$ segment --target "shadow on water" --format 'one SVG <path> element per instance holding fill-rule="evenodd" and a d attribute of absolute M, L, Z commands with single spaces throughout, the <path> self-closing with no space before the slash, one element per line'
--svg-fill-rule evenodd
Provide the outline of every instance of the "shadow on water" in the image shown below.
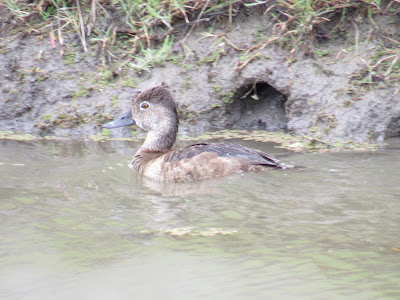
<path fill-rule="evenodd" d="M 1 196 L 0 201 L 0 299 L 53 299 L 56 292 L 58 299 L 131 299 L 139 296 L 143 299 L 189 299 L 236 299 L 297 298 L 318 299 L 349 298 L 353 299 L 400 298 L 400 245 L 398 230 L 400 226 L 400 178 L 400 141 L 394 140 L 385 151 L 358 153 L 291 153 L 275 148 L 271 144 L 235 141 L 270 153 L 288 163 L 308 167 L 299 171 L 273 170 L 263 173 L 250 173 L 191 184 L 161 184 L 139 178 L 127 166 L 139 145 L 126 142 L 80 142 L 76 141 L 36 142 L 0 141 Z"/>

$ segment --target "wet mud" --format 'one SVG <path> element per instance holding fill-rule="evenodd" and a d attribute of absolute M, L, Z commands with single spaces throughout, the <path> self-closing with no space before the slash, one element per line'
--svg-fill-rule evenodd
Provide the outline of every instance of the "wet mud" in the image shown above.
<path fill-rule="evenodd" d="M 96 51 L 84 52 L 73 34 L 68 37 L 63 48 L 51 44 L 48 36 L 37 34 L 27 35 L 4 29 L 0 36 L 0 130 L 46 136 L 86 136 L 100 133 L 102 124 L 124 113 L 140 90 L 162 84 L 169 86 L 178 104 L 181 123 L 181 135 L 200 135 L 207 131 L 229 128 L 251 130 L 284 131 L 297 136 L 305 136 L 331 144 L 350 143 L 383 143 L 388 138 L 400 135 L 400 97 L 397 85 L 365 86 L 354 81 L 355 76 L 365 71 L 365 66 L 359 57 L 371 57 L 378 51 L 373 39 L 365 40 L 358 45 L 357 56 L 346 50 L 354 46 L 352 39 L 325 42 L 315 45 L 321 55 L 301 55 L 290 60 L 290 53 L 276 44 L 262 48 L 256 58 L 244 64 L 243 52 L 234 48 L 245 48 L 253 45 L 261 30 L 266 36 L 271 33 L 271 26 L 261 14 L 253 14 L 235 19 L 231 27 L 223 24 L 214 28 L 213 35 L 223 34 L 226 39 L 221 41 L 203 34 L 208 28 L 198 26 L 187 39 L 187 47 L 191 49 L 190 55 L 184 55 L 177 39 L 170 56 L 162 65 L 143 72 L 117 65 L 105 65 Z M 135 129 L 129 128 L 111 133 L 116 137 L 129 137 L 137 133 Z"/>

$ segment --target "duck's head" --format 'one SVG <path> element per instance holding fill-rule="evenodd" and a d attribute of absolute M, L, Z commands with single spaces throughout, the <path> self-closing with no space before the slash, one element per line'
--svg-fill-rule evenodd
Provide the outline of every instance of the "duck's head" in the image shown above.
<path fill-rule="evenodd" d="M 172 130 L 176 132 L 179 122 L 175 103 L 171 94 L 167 88 L 161 86 L 157 86 L 146 90 L 139 94 L 138 97 L 134 100 L 132 108 L 125 115 L 118 119 L 103 125 L 102 128 L 114 128 L 136 124 L 143 129 L 150 132 L 164 132 Z"/>

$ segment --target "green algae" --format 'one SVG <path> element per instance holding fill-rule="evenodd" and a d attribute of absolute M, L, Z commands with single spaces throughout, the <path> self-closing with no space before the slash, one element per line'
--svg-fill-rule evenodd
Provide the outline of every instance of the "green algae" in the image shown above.
<path fill-rule="evenodd" d="M 377 144 L 364 143 L 344 142 L 329 144 L 318 139 L 306 136 L 297 136 L 283 132 L 270 132 L 259 130 L 255 131 L 239 130 L 219 130 L 221 131 L 207 132 L 197 137 L 181 135 L 177 137 L 179 141 L 198 141 L 222 139 L 239 139 L 260 142 L 270 142 L 280 144 L 275 147 L 286 149 L 297 152 L 310 151 L 374 151 L 378 149 Z M 20 133 L 15 133 L 11 131 L 0 131 L 0 139 L 24 141 L 41 140 L 56 140 L 63 139 L 62 137 L 52 136 L 38 136 L 30 134 Z M 107 130 L 94 135 L 87 136 L 88 139 L 99 142 L 110 140 L 111 141 L 140 141 L 140 139 L 135 136 L 129 137 L 120 137 L 116 138 L 111 136 Z"/>
<path fill-rule="evenodd" d="M 23 204 L 33 204 L 37 201 L 36 200 L 28 197 L 21 196 L 17 196 L 13 198 L 15 199 L 15 200 Z"/>
<path fill-rule="evenodd" d="M 0 131 L 0 140 L 2 139 L 7 140 L 24 141 L 43 140 L 57 140 L 61 139 L 61 137 L 51 136 L 38 136 L 30 134 L 24 133 L 17 133 L 10 131 Z"/>
<path fill-rule="evenodd" d="M 116 137 L 111 137 L 109 131 L 103 129 L 103 132 L 93 135 L 88 136 L 88 137 L 90 140 L 100 142 L 109 140 L 112 141 L 138 141 L 140 140 L 135 137 L 122 137 L 114 138 Z"/>
<path fill-rule="evenodd" d="M 159 232 L 164 233 L 175 237 L 190 236 L 206 237 L 210 237 L 218 235 L 231 235 L 237 233 L 237 230 L 233 229 L 228 229 L 214 228 L 216 227 L 209 228 L 202 230 L 196 229 L 193 227 L 180 227 L 182 228 L 162 229 Z"/>
<path fill-rule="evenodd" d="M 365 143 L 359 144 L 352 142 L 331 145 L 320 140 L 306 136 L 297 136 L 282 132 L 270 132 L 259 130 L 255 131 L 237 130 L 220 130 L 222 131 L 209 132 L 197 137 L 180 136 L 179 140 L 190 140 L 195 141 L 202 140 L 225 139 L 240 139 L 261 142 L 271 142 L 281 144 L 276 147 L 298 152 L 305 151 L 338 151 L 349 150 L 372 151 L 377 149 L 377 145 Z"/>

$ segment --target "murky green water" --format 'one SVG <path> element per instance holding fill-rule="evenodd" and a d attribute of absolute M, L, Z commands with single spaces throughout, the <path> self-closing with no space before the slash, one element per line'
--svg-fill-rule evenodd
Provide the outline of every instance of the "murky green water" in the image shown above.
<path fill-rule="evenodd" d="M 239 142 L 275 154 L 285 162 L 308 167 L 300 171 L 271 171 L 267 173 L 253 173 L 193 184 L 164 185 L 140 181 L 127 166 L 138 145 L 120 142 L 22 142 L 0 141 L 0 299 L 400 299 L 400 144 L 398 140 L 386 150 L 370 153 L 323 153 L 303 154 L 289 153 L 266 144 Z"/>

